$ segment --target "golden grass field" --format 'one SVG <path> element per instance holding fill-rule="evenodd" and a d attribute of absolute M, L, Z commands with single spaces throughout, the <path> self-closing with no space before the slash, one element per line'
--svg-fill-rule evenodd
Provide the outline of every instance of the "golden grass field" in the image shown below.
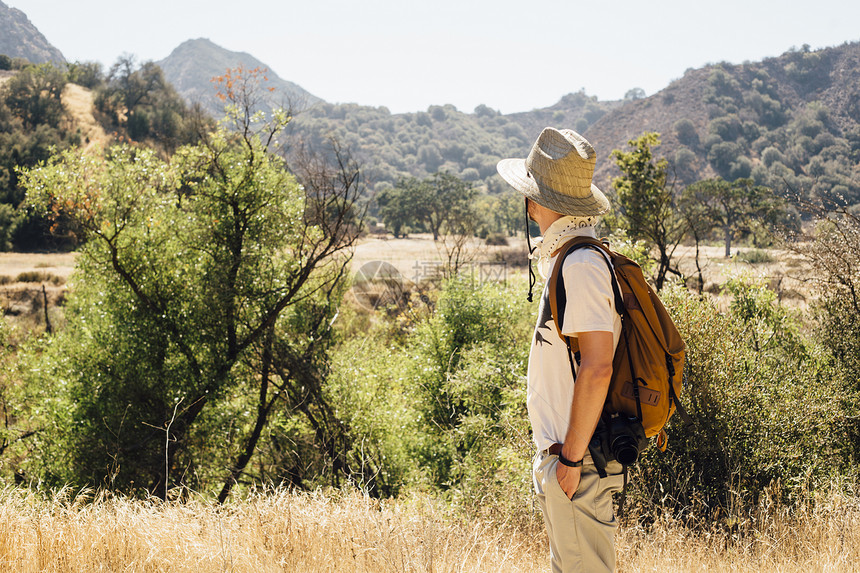
<path fill-rule="evenodd" d="M 46 498 L 28 490 L 10 488 L 0 492 L 0 573 L 117 571 L 138 572 L 257 572 L 280 571 L 415 572 L 548 571 L 548 551 L 541 526 L 505 526 L 505 515 L 494 516 L 491 522 L 467 519 L 442 502 L 418 494 L 395 500 L 372 500 L 357 493 L 329 492 L 295 493 L 280 489 L 251 494 L 221 507 L 204 498 L 165 503 L 158 500 L 134 500 L 103 495 L 73 495 L 69 490 Z M 736 521 L 735 529 L 694 530 L 671 520 L 658 521 L 649 531 L 634 525 L 620 527 L 617 536 L 618 572 L 678 573 L 691 571 L 780 573 L 860 571 L 860 498 L 830 494 L 805 507 L 785 508 L 766 505 Z M 74 266 L 75 254 L 22 254 L 0 253 L 0 277 L 8 277 L 0 288 L 0 303 L 39 324 L 40 314 L 34 309 L 43 284 L 58 304 Z M 722 246 L 704 248 L 706 287 L 711 292 L 734 272 L 754 272 L 766 278 L 790 299 L 803 301 L 803 266 L 788 253 L 771 251 L 772 261 L 753 265 L 722 257 Z M 389 261 L 407 280 L 424 271 L 423 262 L 443 260 L 444 252 L 427 235 L 401 239 L 366 238 L 357 247 L 352 264 L 355 271 L 369 261 Z M 511 240 L 511 246 L 475 249 L 473 261 L 492 261 L 496 253 L 525 257 L 524 240 Z M 692 276 L 691 250 L 681 248 L 684 273 Z M 18 281 L 29 273 L 42 273 L 57 280 Z M 508 273 L 525 273 L 523 266 L 510 265 Z"/>
<path fill-rule="evenodd" d="M 167 502 L 72 495 L 68 490 L 46 500 L 27 490 L 7 489 L 0 493 L 0 570 L 7 572 L 261 572 L 543 572 L 549 570 L 545 539 L 541 531 L 520 531 L 498 524 L 455 517 L 445 505 L 420 495 L 392 501 L 372 500 L 358 493 L 292 493 L 281 488 L 254 494 L 220 507 L 209 501 Z M 696 572 L 804 573 L 860 571 L 860 508 L 857 503 L 834 495 L 816 504 L 814 508 L 791 511 L 765 507 L 753 518 L 758 522 L 741 533 L 691 533 L 689 529 L 670 521 L 657 522 L 649 532 L 639 527 L 620 527 L 617 536 L 618 573 L 647 572 L 676 573 Z"/>

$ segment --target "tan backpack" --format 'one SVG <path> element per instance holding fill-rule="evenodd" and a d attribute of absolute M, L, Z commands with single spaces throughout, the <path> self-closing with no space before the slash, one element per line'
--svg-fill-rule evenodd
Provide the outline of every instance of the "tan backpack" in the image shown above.
<path fill-rule="evenodd" d="M 548 294 L 554 321 L 559 334 L 567 343 L 572 355 L 578 355 L 578 342 L 576 338 L 568 338 L 561 333 L 559 317 L 563 315 L 566 295 L 560 270 L 567 255 L 581 248 L 596 249 L 602 254 L 610 270 L 616 310 L 622 318 L 622 332 L 613 359 L 613 371 L 602 418 L 605 424 L 619 414 L 640 420 L 646 438 L 658 436 L 657 445 L 662 450 L 666 449 L 667 437 L 664 426 L 677 409 L 687 424 L 692 422 L 677 399 L 682 389 L 685 354 L 685 344 L 671 318 L 657 295 L 646 281 L 639 265 L 627 257 L 611 250 L 597 239 L 577 236 L 557 249 L 558 259 L 551 274 Z"/>

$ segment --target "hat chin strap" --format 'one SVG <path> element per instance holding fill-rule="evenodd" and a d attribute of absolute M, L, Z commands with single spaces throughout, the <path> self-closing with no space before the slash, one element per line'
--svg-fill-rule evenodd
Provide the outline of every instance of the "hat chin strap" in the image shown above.
<path fill-rule="evenodd" d="M 528 198 L 526 197 L 524 202 L 525 208 L 525 224 L 526 222 L 525 232 L 527 241 L 527 245 L 529 253 L 527 260 L 529 275 L 529 289 L 527 297 L 528 302 L 533 302 L 533 289 L 536 283 L 536 277 L 533 270 L 531 256 L 538 247 L 532 247 L 530 239 L 529 227 L 528 204 Z"/>

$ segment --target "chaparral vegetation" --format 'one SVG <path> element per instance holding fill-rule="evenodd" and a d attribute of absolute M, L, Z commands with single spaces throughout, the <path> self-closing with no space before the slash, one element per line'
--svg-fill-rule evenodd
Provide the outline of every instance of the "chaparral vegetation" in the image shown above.
<path fill-rule="evenodd" d="M 338 137 L 308 143 L 289 130 L 291 110 L 254 111 L 266 78 L 263 70 L 234 69 L 214 81 L 228 114 L 218 124 L 181 102 L 156 66 L 121 59 L 105 78 L 98 67 L 25 66 L 0 89 L 0 247 L 75 252 L 0 275 L 5 318 L 0 324 L 0 516 L 0 564 L 5 571 L 352 570 L 545 571 L 547 550 L 531 489 L 532 442 L 525 408 L 527 356 L 536 308 L 525 300 L 525 219 L 519 198 L 481 182 L 486 165 L 454 173 L 429 148 L 421 151 L 437 169 L 368 189 L 361 164 Z M 734 116 L 737 82 L 714 72 L 711 98 L 728 112 L 712 121 L 714 176 L 684 184 L 659 152 L 660 133 L 644 133 L 610 154 L 616 173 L 608 191 L 616 208 L 600 231 L 646 270 L 688 344 L 683 400 L 695 424 L 670 423 L 668 451 L 649 450 L 633 470 L 618 536 L 619 570 L 850 571 L 860 556 L 860 382 L 860 222 L 840 166 L 825 166 L 811 193 L 796 177 L 777 193 L 771 185 L 786 156 L 765 150 L 768 178 L 741 155 L 757 132 Z M 72 129 L 60 96 L 69 80 L 94 88 L 94 119 L 114 135 L 92 143 Z M 356 265 L 355 254 L 368 244 L 407 245 L 420 236 L 423 246 L 395 264 Z M 782 137 L 789 125 L 760 72 L 758 106 Z M 812 147 L 829 125 L 827 112 L 810 105 L 800 121 Z M 694 126 L 679 123 L 677 136 L 696 147 Z M 805 71 L 806 52 L 797 57 L 796 74 Z"/>

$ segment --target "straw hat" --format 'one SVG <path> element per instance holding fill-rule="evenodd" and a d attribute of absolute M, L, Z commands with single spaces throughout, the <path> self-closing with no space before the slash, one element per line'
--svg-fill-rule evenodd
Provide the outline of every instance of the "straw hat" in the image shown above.
<path fill-rule="evenodd" d="M 591 182 L 597 155 L 592 146 L 584 137 L 572 130 L 547 127 L 541 133 L 526 159 L 506 159 L 498 162 L 497 169 L 502 178 L 528 198 L 551 210 L 564 215 L 585 216 L 601 215 L 609 211 L 610 206 L 606 196 Z"/>

